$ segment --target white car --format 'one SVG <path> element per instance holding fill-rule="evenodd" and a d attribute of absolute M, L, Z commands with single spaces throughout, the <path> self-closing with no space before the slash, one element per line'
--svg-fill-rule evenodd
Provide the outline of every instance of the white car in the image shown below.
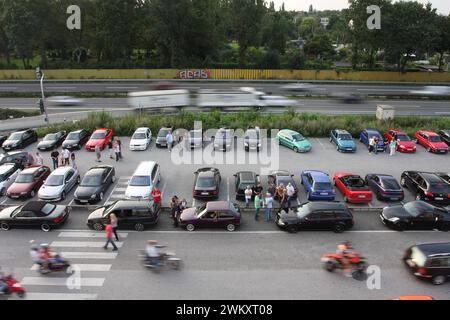
<path fill-rule="evenodd" d="M 268 107 L 292 107 L 296 105 L 296 101 L 283 96 L 264 95 L 259 97 L 260 103 L 261 106 Z"/>
<path fill-rule="evenodd" d="M 129 181 L 125 193 L 125 198 L 129 200 L 149 200 L 154 187 L 159 183 L 161 179 L 160 166 L 156 163 L 152 161 L 142 162 L 138 167 Z"/>
<path fill-rule="evenodd" d="M 417 95 L 439 96 L 445 96 L 450 95 L 450 87 L 446 86 L 427 86 L 420 90 L 416 90 L 410 91 L 410 94 Z"/>
<path fill-rule="evenodd" d="M 83 104 L 84 102 L 84 100 L 68 96 L 54 96 L 56 97 L 51 97 L 46 99 L 46 101 L 50 103 L 51 105 L 62 106 L 78 106 Z"/>
<path fill-rule="evenodd" d="M 13 184 L 21 170 L 18 165 L 17 165 L 13 163 L 7 163 L 0 166 L 0 196 L 3 196 L 8 188 Z"/>
<path fill-rule="evenodd" d="M 152 141 L 152 133 L 150 129 L 148 128 L 138 128 L 133 135 L 130 141 L 130 143 L 129 147 L 131 151 L 145 151 L 150 145 Z"/>
<path fill-rule="evenodd" d="M 71 167 L 60 167 L 53 171 L 48 177 L 38 192 L 38 196 L 40 200 L 47 201 L 57 201 L 64 200 L 66 196 L 76 185 L 80 183 L 80 176 L 78 170 Z"/>

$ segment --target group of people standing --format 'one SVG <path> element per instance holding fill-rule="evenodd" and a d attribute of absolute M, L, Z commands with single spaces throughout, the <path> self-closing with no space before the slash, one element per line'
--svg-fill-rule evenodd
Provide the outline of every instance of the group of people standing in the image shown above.
<path fill-rule="evenodd" d="M 178 196 L 174 195 L 171 199 L 170 205 L 171 215 L 172 218 L 174 223 L 174 227 L 178 227 L 179 222 L 179 218 L 181 214 L 188 206 L 188 204 L 185 198 L 184 197 L 181 201 Z"/>
<path fill-rule="evenodd" d="M 117 139 L 113 137 L 108 143 L 109 156 L 111 160 L 115 158 L 116 162 L 117 162 L 122 159 L 122 144 L 120 139 L 118 137 Z M 101 158 L 101 150 L 97 150 L 97 147 L 96 149 L 96 151 L 98 161 L 100 156 Z"/>
<path fill-rule="evenodd" d="M 378 154 L 378 147 L 380 139 L 379 137 L 374 136 L 369 139 L 369 147 L 368 145 L 369 150 L 369 154 L 374 154 L 372 153 Z M 398 141 L 395 139 L 393 139 L 389 142 L 387 139 L 383 141 L 384 148 L 389 145 L 390 156 L 391 156 L 395 155 L 397 148 Z"/>
<path fill-rule="evenodd" d="M 57 150 L 53 151 L 50 156 L 51 156 L 53 167 L 54 170 L 58 168 L 59 167 L 70 166 L 70 165 L 75 169 L 77 169 L 76 157 L 74 152 L 72 152 L 67 149 L 63 149 L 61 153 Z M 37 151 L 36 156 L 36 164 L 41 165 L 43 165 L 43 159 L 41 155 Z"/>

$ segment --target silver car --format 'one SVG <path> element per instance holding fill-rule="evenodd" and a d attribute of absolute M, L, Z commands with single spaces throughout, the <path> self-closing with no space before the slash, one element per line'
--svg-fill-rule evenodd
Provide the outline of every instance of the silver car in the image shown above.
<path fill-rule="evenodd" d="M 258 152 L 261 150 L 262 146 L 260 127 L 249 127 L 245 133 L 244 138 L 244 147 L 245 151 L 255 150 Z"/>
<path fill-rule="evenodd" d="M 188 134 L 187 138 L 186 143 L 187 148 L 193 149 L 198 148 L 203 148 L 203 132 L 200 128 L 199 130 L 191 130 Z"/>
<path fill-rule="evenodd" d="M 51 173 L 38 192 L 38 196 L 40 200 L 47 201 L 61 201 L 65 199 L 67 194 L 78 184 L 80 183 L 80 176 L 78 170 L 71 167 L 60 167 Z"/>
<path fill-rule="evenodd" d="M 84 100 L 68 96 L 54 96 L 56 97 L 51 97 L 47 99 L 47 103 L 48 101 L 50 105 L 61 106 L 78 106 L 83 104 L 84 102 Z"/>
<path fill-rule="evenodd" d="M 219 129 L 214 137 L 214 150 L 218 150 L 226 152 L 226 151 L 231 150 L 233 144 L 234 134 L 233 130 L 228 128 L 223 128 Z"/>

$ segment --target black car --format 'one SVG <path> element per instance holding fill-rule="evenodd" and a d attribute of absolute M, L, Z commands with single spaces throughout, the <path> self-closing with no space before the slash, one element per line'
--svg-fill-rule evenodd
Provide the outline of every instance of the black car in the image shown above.
<path fill-rule="evenodd" d="M 52 150 L 60 146 L 63 142 L 67 136 L 67 132 L 65 131 L 60 131 L 60 132 L 48 134 L 45 136 L 41 142 L 39 142 L 37 148 L 41 151 L 45 151 Z"/>
<path fill-rule="evenodd" d="M 70 212 L 70 207 L 62 205 L 57 205 L 42 201 L 31 201 L 23 205 L 9 207 L 0 211 L 0 227 L 2 230 L 7 231 L 14 227 L 24 228 L 25 227 L 40 227 L 43 231 L 47 232 L 54 228 L 62 225 L 68 219 Z"/>
<path fill-rule="evenodd" d="M 5 151 L 9 151 L 13 150 L 22 149 L 33 143 L 37 142 L 38 141 L 38 137 L 36 131 L 32 129 L 28 129 L 28 130 L 16 132 L 11 134 L 6 141 L 5 140 L 2 146 Z"/>
<path fill-rule="evenodd" d="M 242 171 L 234 175 L 235 179 L 235 183 L 236 197 L 237 200 L 244 200 L 245 198 L 245 191 L 248 186 L 249 186 L 254 190 L 257 185 L 260 181 L 259 175 L 253 172 L 249 171 Z M 254 192 L 253 194 L 253 198 L 255 196 Z"/>
<path fill-rule="evenodd" d="M 90 138 L 90 134 L 87 130 L 83 129 L 80 130 L 72 132 L 69 133 L 62 144 L 63 149 L 74 150 L 80 150 L 83 146 Z"/>
<path fill-rule="evenodd" d="M 421 200 L 434 203 L 434 204 L 442 206 L 450 205 L 450 184 L 438 175 L 434 173 L 411 171 L 405 171 L 401 176 L 401 185 L 407 188 L 416 195 L 416 200 Z"/>
<path fill-rule="evenodd" d="M 332 230 L 337 233 L 341 233 L 353 227 L 354 223 L 353 216 L 348 207 L 344 203 L 334 202 L 308 202 L 294 209 L 290 209 L 288 213 L 284 210 L 279 212 L 276 217 L 276 223 L 278 227 L 291 233 L 295 233 L 300 230 Z"/>
<path fill-rule="evenodd" d="M 118 219 L 118 229 L 133 229 L 137 231 L 142 231 L 147 227 L 156 224 L 159 219 L 161 208 L 160 204 L 156 203 L 153 201 L 116 201 L 111 204 L 99 208 L 90 214 L 87 221 L 87 226 L 90 228 L 98 231 L 103 230 L 105 225 L 108 224 L 110 220 L 109 216 L 114 213 Z"/>
<path fill-rule="evenodd" d="M 279 170 L 279 171 L 271 171 L 268 177 L 268 182 L 274 184 L 277 189 L 282 183 L 286 188 L 290 182 L 293 187 L 294 187 L 295 191 L 293 198 L 297 198 L 298 194 L 298 188 L 296 183 L 294 179 L 294 175 L 286 171 Z M 278 198 L 276 195 L 275 199 L 278 200 Z"/>
<path fill-rule="evenodd" d="M 450 146 L 450 130 L 440 130 L 438 133 L 442 140 L 449 146 Z"/>
<path fill-rule="evenodd" d="M 13 152 L 2 154 L 0 154 L 0 165 L 7 163 L 14 163 L 19 165 L 22 167 L 30 166 L 30 165 L 34 164 L 34 159 L 32 155 L 28 152 L 24 151 L 13 151 Z"/>
<path fill-rule="evenodd" d="M 82 180 L 75 192 L 74 195 L 75 202 L 79 204 L 95 203 L 103 200 L 104 196 L 108 189 L 115 181 L 115 168 L 111 166 L 105 165 L 100 165 L 90 169 L 85 175 Z"/>
<path fill-rule="evenodd" d="M 379 174 L 368 174 L 365 179 L 366 182 L 372 190 L 376 196 L 378 200 L 397 201 L 402 201 L 404 198 L 404 192 L 402 188 L 395 178 L 391 175 Z"/>
<path fill-rule="evenodd" d="M 1 148 L 3 144 L 8 138 L 9 137 L 5 135 L 1 135 L 0 133 L 0 146 Z"/>
<path fill-rule="evenodd" d="M 440 285 L 446 282 L 450 276 L 450 242 L 446 243 L 431 243 L 415 245 L 406 250 L 403 259 L 404 262 L 415 276 L 419 278 L 431 280 L 433 284 Z"/>
<path fill-rule="evenodd" d="M 216 199 L 219 197 L 219 193 L 221 180 L 221 175 L 219 169 L 213 168 L 207 167 L 209 168 L 203 168 L 198 170 L 194 173 L 195 177 L 194 187 L 193 192 L 193 197 L 197 199 Z"/>
<path fill-rule="evenodd" d="M 438 229 L 444 231 L 448 231 L 450 228 L 450 212 L 444 208 L 436 207 L 428 203 L 421 201 L 414 201 L 403 205 L 398 205 L 384 208 L 380 216 L 383 223 L 387 226 L 401 231 L 407 229 L 424 229 L 429 230 Z"/>
<path fill-rule="evenodd" d="M 446 172 L 438 172 L 440 173 L 435 173 L 440 177 L 444 179 L 444 180 L 450 184 L 450 172 L 444 173 Z"/>

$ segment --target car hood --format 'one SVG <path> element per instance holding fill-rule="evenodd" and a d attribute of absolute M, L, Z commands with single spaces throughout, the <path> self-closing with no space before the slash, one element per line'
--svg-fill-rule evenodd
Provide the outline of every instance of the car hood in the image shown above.
<path fill-rule="evenodd" d="M 130 145 L 146 145 L 147 141 L 146 139 L 131 139 L 130 141 Z"/>
<path fill-rule="evenodd" d="M 448 147 L 448 145 L 444 142 L 431 142 L 429 143 L 433 148 L 440 149 L 447 149 Z"/>
<path fill-rule="evenodd" d="M 21 142 L 18 140 L 6 140 L 3 144 L 3 146 L 16 145 L 14 144 Z"/>
<path fill-rule="evenodd" d="M 293 142 L 294 145 L 301 149 L 306 149 L 311 148 L 311 143 L 306 139 L 302 141 Z"/>
<path fill-rule="evenodd" d="M 128 197 L 134 196 L 135 197 L 148 197 L 150 194 L 152 190 L 152 187 L 148 186 L 128 186 L 125 193 L 125 196 Z"/>
<path fill-rule="evenodd" d="M 34 188 L 35 184 L 36 183 L 13 183 L 8 189 L 8 193 L 17 193 L 28 192 L 32 190 Z"/>
<path fill-rule="evenodd" d="M 43 141 L 39 142 L 39 143 L 37 147 L 39 148 L 40 147 L 48 147 L 53 145 L 57 142 L 55 141 Z"/>
<path fill-rule="evenodd" d="M 105 209 L 106 208 L 102 207 L 100 208 L 99 208 L 94 211 L 90 214 L 89 213 L 88 220 L 98 219 L 101 219 L 103 217 L 103 213 Z"/>
<path fill-rule="evenodd" d="M 183 211 L 181 215 L 181 219 L 185 221 L 195 220 L 197 219 L 196 212 L 196 208 L 188 208 Z"/>
<path fill-rule="evenodd" d="M 61 194 L 64 188 L 64 186 L 48 186 L 44 185 L 40 188 L 39 193 L 39 195 L 42 196 L 55 196 Z"/>
<path fill-rule="evenodd" d="M 1 211 L 0 212 L 0 219 L 9 219 L 13 211 L 20 207 L 18 206 L 13 206 L 11 207 L 6 208 Z"/>
<path fill-rule="evenodd" d="M 416 148 L 416 144 L 412 141 L 400 141 L 402 142 L 398 142 L 398 146 L 410 149 L 413 148 L 413 149 Z"/>
<path fill-rule="evenodd" d="M 383 209 L 383 215 L 388 219 L 395 217 L 404 218 L 410 217 L 410 214 L 400 205 L 396 205 L 398 206 L 387 207 Z"/>
<path fill-rule="evenodd" d="M 338 140 L 339 145 L 345 148 L 352 148 L 356 146 L 355 142 L 352 140 Z"/>
<path fill-rule="evenodd" d="M 64 145 L 71 145 L 78 144 L 79 142 L 79 140 L 65 140 L 63 144 Z"/>
<path fill-rule="evenodd" d="M 78 197 L 89 198 L 93 195 L 99 193 L 101 189 L 101 186 L 88 187 L 86 186 L 79 186 L 75 192 L 75 197 Z"/>
<path fill-rule="evenodd" d="M 102 140 L 89 140 L 86 145 L 92 147 L 94 147 L 98 145 L 101 145 L 106 141 Z"/>

